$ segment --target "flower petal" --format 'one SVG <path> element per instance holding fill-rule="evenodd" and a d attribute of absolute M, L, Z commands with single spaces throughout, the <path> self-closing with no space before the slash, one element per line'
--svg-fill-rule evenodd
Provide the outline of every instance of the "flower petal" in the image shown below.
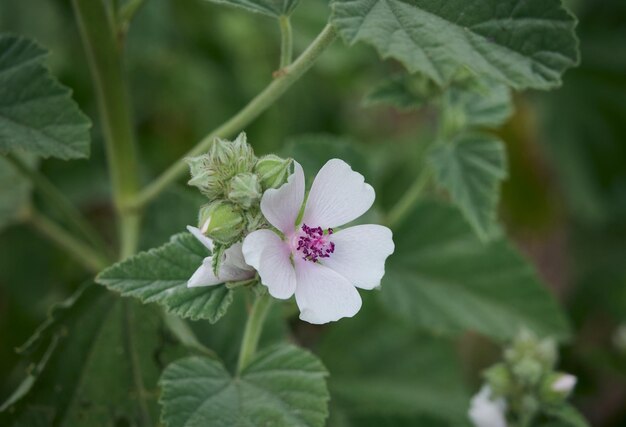
<path fill-rule="evenodd" d="M 194 273 L 187 283 L 187 287 L 193 287 L 212 286 L 223 283 L 223 280 L 220 279 L 214 274 L 212 266 L 212 257 L 208 257 L 203 260 L 201 265 Z"/>
<path fill-rule="evenodd" d="M 491 400 L 491 390 L 489 386 L 483 386 L 480 391 L 472 398 L 468 414 L 473 423 L 477 427 L 507 427 L 507 423 L 505 418 L 506 404 L 503 399 Z"/>
<path fill-rule="evenodd" d="M 356 288 L 346 279 L 329 268 L 297 257 L 295 263 L 297 285 L 295 293 L 297 304 L 301 312 L 300 319 L 314 324 L 322 324 L 340 319 L 344 317 L 353 317 L 359 310 L 362 303 L 361 298 Z"/>
<path fill-rule="evenodd" d="M 242 242 L 231 245 L 225 252 L 223 260 L 219 270 L 219 278 L 223 281 L 238 281 L 252 278 L 255 274 L 254 269 L 247 264 L 245 262 L 242 251 Z"/>
<path fill-rule="evenodd" d="M 330 159 L 318 173 L 312 185 L 306 205 L 302 222 L 313 227 L 320 227 L 325 228 L 341 226 L 359 217 L 367 211 L 373 204 L 375 197 L 374 189 L 370 185 L 365 183 L 362 175 L 352 170 L 348 164 L 338 159 Z"/>
<path fill-rule="evenodd" d="M 196 237 L 196 239 L 200 241 L 208 250 L 212 252 L 213 250 L 213 240 L 206 236 L 196 227 L 191 226 L 187 226 L 187 230 Z"/>
<path fill-rule="evenodd" d="M 305 180 L 303 171 L 301 165 L 294 161 L 294 173 L 289 177 L 287 182 L 277 189 L 269 189 L 265 191 L 261 201 L 261 210 L 267 220 L 275 227 L 287 235 L 293 234 L 295 228 L 295 224 L 303 203 L 305 188 Z"/>
<path fill-rule="evenodd" d="M 257 230 L 246 237 L 243 243 L 243 255 L 247 264 L 255 268 L 259 273 L 262 284 L 267 287 L 270 295 L 278 299 L 287 299 L 292 296 L 296 288 L 296 283 L 295 272 L 290 259 L 291 254 L 289 246 L 275 233 L 269 230 Z"/>
<path fill-rule="evenodd" d="M 391 229 L 378 225 L 358 225 L 337 232 L 331 236 L 331 240 L 335 245 L 335 252 L 328 258 L 324 259 L 322 263 L 347 279 L 355 286 L 364 289 L 370 290 L 378 287 L 385 272 L 385 259 L 394 252 L 394 246 Z"/>

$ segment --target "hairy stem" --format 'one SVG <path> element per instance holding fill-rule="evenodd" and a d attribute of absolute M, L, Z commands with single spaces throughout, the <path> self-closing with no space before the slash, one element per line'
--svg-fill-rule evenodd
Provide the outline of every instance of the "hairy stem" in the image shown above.
<path fill-rule="evenodd" d="M 187 168 L 185 158 L 198 155 L 208 150 L 216 137 L 229 137 L 244 128 L 266 110 L 286 92 L 288 88 L 304 74 L 315 62 L 324 51 L 336 39 L 336 32 L 329 23 L 303 53 L 291 64 L 280 70 L 276 78 L 241 110 L 231 118 L 207 135 L 191 150 L 164 172 L 155 180 L 145 188 L 141 192 L 131 207 L 137 208 L 142 207 L 163 191 L 167 186 L 185 174 Z"/>
<path fill-rule="evenodd" d="M 91 272 L 98 273 L 110 263 L 106 256 L 95 251 L 90 247 L 69 233 L 64 229 L 43 215 L 36 211 L 31 211 L 28 217 L 29 223 L 40 233 L 61 248 L 67 252 Z"/>
<path fill-rule="evenodd" d="M 281 47 L 280 68 L 282 69 L 288 66 L 292 62 L 293 58 L 293 37 L 291 24 L 289 16 L 284 15 L 279 18 L 279 22 L 281 33 Z"/>
<path fill-rule="evenodd" d="M 394 226 L 401 222 L 410 211 L 413 206 L 417 202 L 430 181 L 431 173 L 428 167 L 423 167 L 420 173 L 413 183 L 398 202 L 393 207 L 387 216 L 387 224 L 390 226 Z"/>
<path fill-rule="evenodd" d="M 67 224 L 89 241 L 89 243 L 103 253 L 107 253 L 108 250 L 106 245 L 99 234 L 84 217 L 80 212 L 51 181 L 45 176 L 35 169 L 31 167 L 19 157 L 11 153 L 7 153 L 6 158 L 16 169 L 20 174 L 29 179 L 44 199 L 62 215 L 66 218 Z"/>
<path fill-rule="evenodd" d="M 84 0 L 71 0 L 78 21 L 96 92 L 104 136 L 115 205 L 118 215 L 118 225 L 120 240 L 120 257 L 126 257 L 135 251 L 138 239 L 140 216 L 138 212 L 125 209 L 134 198 L 139 188 L 137 160 L 127 84 L 123 64 L 122 48 L 118 42 L 117 33 L 116 13 L 104 1 Z"/>
<path fill-rule="evenodd" d="M 266 293 L 256 298 L 246 324 L 240 350 L 237 368 L 237 374 L 241 373 L 244 368 L 248 365 L 255 355 L 259 340 L 263 327 L 264 322 L 272 302 L 270 295 Z"/>

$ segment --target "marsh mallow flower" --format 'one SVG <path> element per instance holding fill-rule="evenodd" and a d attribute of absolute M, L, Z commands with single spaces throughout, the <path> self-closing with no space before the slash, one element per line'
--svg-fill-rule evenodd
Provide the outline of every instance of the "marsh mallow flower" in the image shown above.
<path fill-rule="evenodd" d="M 500 398 L 496 399 L 492 399 L 492 392 L 489 386 L 483 386 L 481 390 L 472 398 L 469 411 L 469 416 L 471 420 L 476 427 L 507 427 L 507 424 L 505 416 L 506 410 L 506 404 L 504 400 Z"/>
<path fill-rule="evenodd" d="M 274 298 L 287 299 L 294 295 L 301 313 L 300 318 L 310 323 L 321 324 L 352 316 L 358 312 L 361 306 L 361 298 L 356 288 L 371 290 L 379 286 L 383 275 L 385 260 L 394 250 L 391 230 L 379 225 L 359 225 L 339 230 L 334 229 L 358 218 L 372 206 L 375 198 L 374 188 L 365 183 L 362 175 L 353 171 L 343 160 L 334 159 L 327 162 L 318 173 L 313 183 L 301 216 L 305 195 L 305 180 L 302 167 L 294 161 L 294 172 L 280 188 L 267 190 L 261 200 L 261 210 L 267 221 L 277 229 L 279 233 L 266 229 L 254 231 L 244 239 L 242 250 L 246 263 L 258 271 L 262 282 Z"/>
<path fill-rule="evenodd" d="M 242 253 L 242 243 L 240 242 L 232 245 L 224 251 L 222 258 L 219 262 L 218 274 L 216 276 L 213 266 L 213 255 L 205 258 L 200 266 L 188 281 L 187 286 L 190 287 L 211 286 L 227 282 L 240 281 L 250 279 L 255 276 L 255 270 L 245 263 Z M 203 234 L 201 230 L 195 227 L 189 226 L 187 228 L 209 251 L 213 252 L 214 248 L 213 241 L 208 237 Z"/>

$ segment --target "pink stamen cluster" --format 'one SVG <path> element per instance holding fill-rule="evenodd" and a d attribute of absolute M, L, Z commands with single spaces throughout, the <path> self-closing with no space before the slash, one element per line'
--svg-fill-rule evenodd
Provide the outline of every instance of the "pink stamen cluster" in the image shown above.
<path fill-rule="evenodd" d="M 321 227 L 308 227 L 305 223 L 301 226 L 304 234 L 299 237 L 298 242 L 297 250 L 301 252 L 304 260 L 316 262 L 321 258 L 328 258 L 335 250 L 335 243 L 327 241 L 327 236 L 333 234 L 332 228 L 329 228 L 326 235 Z"/>

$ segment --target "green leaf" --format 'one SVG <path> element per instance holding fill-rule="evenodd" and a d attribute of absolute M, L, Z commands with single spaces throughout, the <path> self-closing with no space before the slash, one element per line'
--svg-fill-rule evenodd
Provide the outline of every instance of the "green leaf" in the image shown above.
<path fill-rule="evenodd" d="M 132 302 L 120 300 L 100 286 L 89 284 L 67 301 L 54 308 L 49 319 L 40 327 L 26 345 L 20 349 L 32 362 L 24 381 L 10 400 L 3 405 L 0 422 L 4 426 L 56 425 L 61 426 L 96 426 L 130 425 L 152 427 L 158 419 L 157 381 L 164 364 L 188 353 L 169 336 L 158 311 Z"/>
<path fill-rule="evenodd" d="M 250 12 L 263 14 L 264 15 L 277 18 L 281 16 L 290 15 L 298 4 L 299 0 L 207 0 L 214 3 L 231 6 L 246 10 Z"/>
<path fill-rule="evenodd" d="M 0 230 L 5 227 L 17 221 L 23 216 L 29 205 L 32 187 L 31 183 L 20 174 L 11 163 L 0 156 Z M 34 158 L 28 162 L 34 164 Z"/>
<path fill-rule="evenodd" d="M 520 256 L 504 238 L 499 238 L 487 243 L 480 242 L 457 210 L 452 207 L 432 202 L 425 202 L 416 206 L 401 224 L 394 228 L 395 253 L 388 261 L 387 272 L 383 280 L 381 296 L 389 311 L 413 324 L 441 333 L 457 333 L 467 330 L 473 330 L 498 339 L 513 339 L 523 326 L 542 336 L 564 338 L 569 335 L 569 327 L 562 310 L 537 276 L 532 266 Z"/>
<path fill-rule="evenodd" d="M 454 121 L 463 128 L 480 127 L 497 128 L 506 122 L 514 111 L 510 89 L 506 85 L 493 81 L 482 79 L 470 79 L 472 80 L 452 85 L 444 94 L 443 105 L 443 114 L 456 114 L 461 116 Z"/>
<path fill-rule="evenodd" d="M 209 255 L 208 250 L 189 233 L 182 233 L 172 237 L 170 241 L 163 246 L 141 253 L 108 268 L 97 276 L 95 281 L 122 295 L 137 298 L 144 303 L 156 303 L 162 306 L 170 313 L 193 320 L 206 319 L 213 323 L 219 320 L 225 313 L 232 301 L 232 292 L 223 285 L 194 288 L 187 288 L 187 281 L 201 264 L 204 258 Z"/>
<path fill-rule="evenodd" d="M 45 66 L 46 51 L 31 40 L 9 35 L 0 35 L 0 152 L 13 152 L 21 150 L 44 157 L 52 156 L 62 159 L 85 158 L 90 154 L 89 137 L 90 120 L 79 110 L 77 105 L 71 98 L 71 91 L 62 85 L 53 77 Z"/>
<path fill-rule="evenodd" d="M 329 385 L 333 399 L 333 403 L 352 418 L 391 417 L 395 419 L 425 416 L 457 425 L 466 417 L 466 408 L 469 397 L 462 382 L 462 374 L 452 342 L 429 336 L 392 318 L 379 307 L 380 303 L 366 296 L 361 312 L 353 318 L 343 320 L 331 329 L 320 341 L 319 354 L 330 372 Z M 337 351 L 344 348 L 350 351 Z"/>
<path fill-rule="evenodd" d="M 390 105 L 401 110 L 407 110 L 420 108 L 435 98 L 440 96 L 440 90 L 434 87 L 431 80 L 420 75 L 408 75 L 396 75 L 376 85 L 366 96 L 364 100 L 364 106 Z"/>
<path fill-rule="evenodd" d="M 458 135 L 454 140 L 435 147 L 431 152 L 429 157 L 430 163 L 435 173 L 435 177 L 438 184 L 448 191 L 453 201 L 457 204 L 467 220 L 478 235 L 483 241 L 488 239 L 496 221 L 500 190 L 500 184 L 507 176 L 506 153 L 504 146 L 497 137 L 486 134 L 476 133 Z"/>
<path fill-rule="evenodd" d="M 325 382 L 326 371 L 320 361 L 309 352 L 290 345 L 280 345 L 271 347 L 257 355 L 238 377 L 233 377 L 220 362 L 207 358 L 191 357 L 176 362 L 167 367 L 161 378 L 162 393 L 161 402 L 163 406 L 162 420 L 169 427 L 205 425 L 209 419 L 212 427 L 248 426 L 303 427 L 323 426 L 328 414 L 327 403 L 329 397 Z"/>
<path fill-rule="evenodd" d="M 548 409 L 546 413 L 556 420 L 557 426 L 566 427 L 589 427 L 589 423 L 575 407 L 566 404 L 562 406 Z"/>
<path fill-rule="evenodd" d="M 345 41 L 351 45 L 361 41 L 373 45 L 382 57 L 398 59 L 410 72 L 422 72 L 442 86 L 465 67 L 477 74 L 494 78 L 518 89 L 527 88 L 548 89 L 560 85 L 563 72 L 578 63 L 577 39 L 574 34 L 575 18 L 562 7 L 560 0 L 489 0 L 478 3 L 461 0 L 450 0 L 443 2 L 436 0 L 333 0 L 333 12 L 331 20 Z"/>

